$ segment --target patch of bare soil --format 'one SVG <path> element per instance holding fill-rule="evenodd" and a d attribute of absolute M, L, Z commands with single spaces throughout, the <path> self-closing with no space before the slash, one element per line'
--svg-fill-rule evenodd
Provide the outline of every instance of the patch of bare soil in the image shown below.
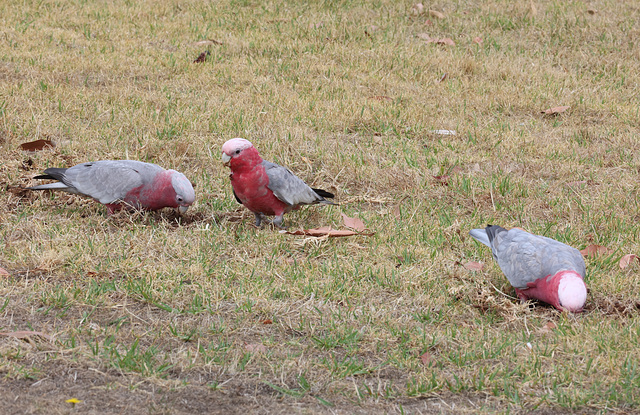
<path fill-rule="evenodd" d="M 3 378 L 0 382 L 0 393 L 4 398 L 0 414 L 70 414 L 74 413 L 93 414 L 249 414 L 367 414 L 372 413 L 455 414 L 494 413 L 502 406 L 499 399 L 489 396 L 444 393 L 415 399 L 392 399 L 357 403 L 346 399 L 328 406 L 311 396 L 296 399 L 280 395 L 258 379 L 230 378 L 221 389 L 214 390 L 205 383 L 196 382 L 181 386 L 161 384 L 157 382 L 133 378 L 129 375 L 102 372 L 92 368 L 75 367 L 73 363 L 53 361 L 43 365 L 43 376 L 40 380 L 14 379 Z M 568 410 L 545 408 L 512 410 L 512 413 L 547 415 L 576 413 Z M 578 411 L 583 414 L 597 413 L 589 408 Z M 72 397 L 82 401 L 76 404 L 65 402 Z"/>

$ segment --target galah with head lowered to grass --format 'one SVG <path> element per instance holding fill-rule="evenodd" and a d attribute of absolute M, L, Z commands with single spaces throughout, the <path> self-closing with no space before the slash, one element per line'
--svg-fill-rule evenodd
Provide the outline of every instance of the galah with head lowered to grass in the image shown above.
<path fill-rule="evenodd" d="M 334 204 L 324 198 L 334 198 L 333 194 L 323 190 L 312 188 L 286 168 L 274 163 L 263 160 L 250 141 L 240 138 L 234 138 L 223 144 L 222 151 L 222 161 L 232 169 L 230 177 L 235 199 L 254 213 L 256 221 L 255 225 L 259 227 L 264 216 L 276 216 L 272 223 L 278 227 L 282 227 L 283 215 L 304 205 L 321 203 L 326 204 Z"/>
<path fill-rule="evenodd" d="M 507 230 L 499 226 L 488 225 L 485 229 L 474 229 L 469 232 L 472 237 L 491 248 L 494 257 L 521 300 L 536 299 L 550 304 L 559 310 L 566 310 L 574 312 L 580 312 L 585 304 L 587 293 L 587 289 L 583 280 L 586 270 L 582 255 L 578 250 L 565 244 L 549 238 L 532 234 L 517 228 Z"/>
<path fill-rule="evenodd" d="M 195 200 L 195 194 L 192 184 L 183 174 L 173 170 L 167 170 L 154 164 L 130 160 L 103 160 L 81 164 L 68 168 L 49 168 L 44 171 L 45 174 L 34 177 L 36 179 L 46 179 L 57 180 L 57 182 L 30 187 L 33 190 L 61 190 L 71 193 L 90 197 L 106 206 L 108 215 L 123 208 L 131 209 L 157 210 L 167 207 L 177 208 L 180 213 L 184 213 Z"/>

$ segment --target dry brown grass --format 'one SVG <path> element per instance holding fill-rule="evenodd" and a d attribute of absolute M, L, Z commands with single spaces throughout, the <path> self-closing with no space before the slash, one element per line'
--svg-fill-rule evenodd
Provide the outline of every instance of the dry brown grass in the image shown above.
<path fill-rule="evenodd" d="M 621 270 L 617 260 L 626 253 L 639 253 L 638 177 L 639 6 L 631 1 L 533 2 L 486 1 L 424 4 L 445 14 L 445 19 L 413 14 L 411 1 L 327 1 L 314 3 L 239 1 L 94 2 L 45 0 L 40 2 L 0 2 L 0 185 L 3 190 L 0 211 L 0 265 L 12 275 L 0 278 L 0 333 L 31 329 L 54 338 L 0 336 L 0 384 L 6 413 L 226 413 L 230 412 L 295 413 L 555 413 L 638 412 L 640 263 Z M 593 243 L 611 247 L 612 255 L 587 260 L 589 295 L 586 313 L 565 316 L 544 305 L 520 305 L 488 252 L 467 236 L 468 230 L 489 223 L 522 227 L 581 248 Z M 221 143 L 237 135 L 250 139 L 267 159 L 284 164 L 309 182 L 337 193 L 340 207 L 310 208 L 287 215 L 289 227 L 341 226 L 340 212 L 360 217 L 375 236 L 340 239 L 299 238 L 251 226 L 253 216 L 235 202 L 219 156 Z M 43 168 L 111 158 L 141 159 L 180 170 L 196 183 L 197 203 L 184 219 L 167 212 L 105 216 L 104 207 L 81 198 L 22 191 Z M 54 140 L 57 148 L 30 154 L 20 151 L 20 143 L 42 138 Z M 455 40 L 453 48 L 423 42 L 419 34 Z M 460 265 L 472 260 L 486 262 L 484 270 L 472 273 Z M 571 106 L 567 112 L 551 117 L 540 111 L 558 105 Z M 204 63 L 192 62 L 205 50 L 212 52 Z M 438 129 L 457 130 L 455 137 L 435 134 Z M 74 397 L 83 401 L 74 407 L 64 400 Z M 426 352 L 432 358 L 425 366 L 419 357 Z M 450 175 L 446 185 L 433 176 Z M 213 38 L 217 44 L 195 44 Z"/>

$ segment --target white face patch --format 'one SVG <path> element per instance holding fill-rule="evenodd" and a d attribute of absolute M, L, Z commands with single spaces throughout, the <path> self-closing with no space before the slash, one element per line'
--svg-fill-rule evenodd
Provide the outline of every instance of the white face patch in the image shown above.
<path fill-rule="evenodd" d="M 580 311 L 586 302 L 587 292 L 586 287 L 582 278 L 571 274 L 569 275 L 563 275 L 558 287 L 558 297 L 560 305 L 571 311 Z"/>

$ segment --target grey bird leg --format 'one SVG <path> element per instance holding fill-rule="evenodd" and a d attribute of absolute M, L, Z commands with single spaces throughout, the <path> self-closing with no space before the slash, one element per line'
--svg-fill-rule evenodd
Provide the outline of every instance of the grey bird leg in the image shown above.
<path fill-rule="evenodd" d="M 281 216 L 277 216 L 272 220 L 271 224 L 272 223 L 276 226 L 281 229 L 286 229 L 282 226 L 283 222 L 283 215 L 279 215 Z"/>
<path fill-rule="evenodd" d="M 254 211 L 255 220 L 256 218 L 255 226 L 259 228 L 261 224 L 262 220 L 262 214 L 255 212 Z"/>

